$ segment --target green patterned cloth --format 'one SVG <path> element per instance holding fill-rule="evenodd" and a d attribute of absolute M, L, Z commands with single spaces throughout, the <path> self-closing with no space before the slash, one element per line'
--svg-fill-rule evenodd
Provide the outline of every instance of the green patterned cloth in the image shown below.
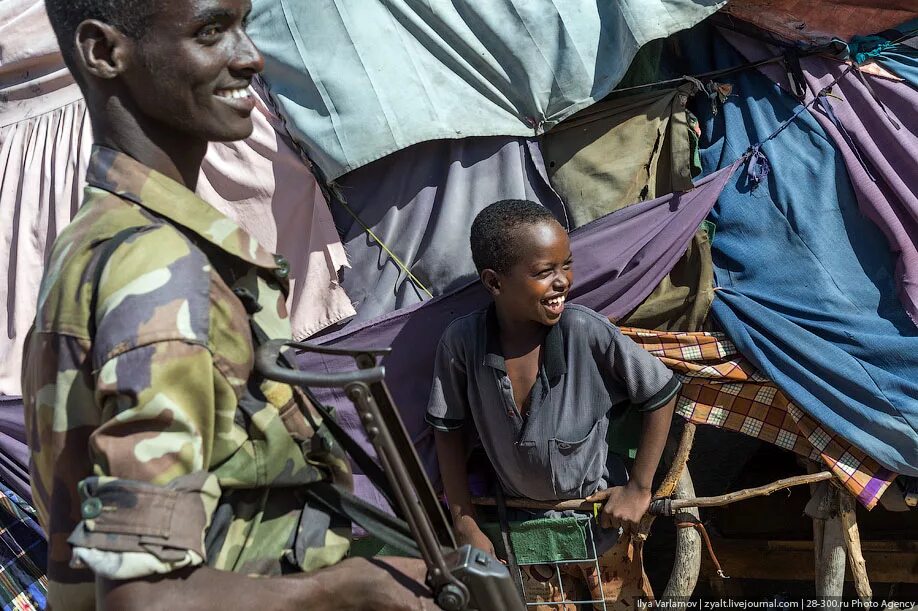
<path fill-rule="evenodd" d="M 510 523 L 510 535 L 518 563 L 526 564 L 589 559 L 593 551 L 587 547 L 587 535 L 588 521 L 582 517 L 563 517 L 559 518 L 541 518 L 519 522 L 515 521 Z M 354 540 L 352 545 L 353 555 L 365 557 L 399 555 L 403 553 L 382 543 L 379 539 L 371 536 Z M 492 541 L 499 556 L 506 558 L 501 538 L 499 524 L 495 523 L 482 523 L 481 527 L 483 532 Z"/>

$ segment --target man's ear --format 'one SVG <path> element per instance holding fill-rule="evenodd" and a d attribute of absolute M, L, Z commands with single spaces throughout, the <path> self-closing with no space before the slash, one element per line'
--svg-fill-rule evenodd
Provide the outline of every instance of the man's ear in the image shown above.
<path fill-rule="evenodd" d="M 128 56 L 133 41 L 116 28 L 99 20 L 89 19 L 79 24 L 75 33 L 75 39 L 76 47 L 75 58 L 79 68 L 83 72 L 101 79 L 112 79 L 118 76 L 126 69 Z"/>
<path fill-rule="evenodd" d="M 499 275 L 494 269 L 486 268 L 480 273 L 480 279 L 486 289 L 492 297 L 497 296 L 501 290 L 501 284 Z"/>

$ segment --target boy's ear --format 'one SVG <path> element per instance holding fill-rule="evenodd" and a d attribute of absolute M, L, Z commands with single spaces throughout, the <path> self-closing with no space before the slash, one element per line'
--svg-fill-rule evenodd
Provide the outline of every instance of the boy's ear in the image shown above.
<path fill-rule="evenodd" d="M 99 20 L 89 19 L 79 24 L 75 33 L 76 52 L 75 57 L 78 66 L 81 71 L 101 79 L 112 79 L 118 76 L 126 69 L 128 58 L 133 41 L 116 28 Z"/>
<path fill-rule="evenodd" d="M 501 285 L 499 276 L 495 270 L 489 268 L 482 270 L 480 278 L 486 289 L 492 297 L 494 297 L 500 294 Z"/>

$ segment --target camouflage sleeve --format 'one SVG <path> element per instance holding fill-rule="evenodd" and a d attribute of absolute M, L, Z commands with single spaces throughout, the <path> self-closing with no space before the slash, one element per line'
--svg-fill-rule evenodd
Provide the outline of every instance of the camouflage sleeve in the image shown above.
<path fill-rule="evenodd" d="M 215 380 L 213 357 L 208 346 L 210 295 L 210 267 L 204 255 L 171 226 L 139 233 L 119 247 L 106 266 L 99 283 L 93 352 L 96 402 L 101 409 L 101 423 L 90 436 L 90 453 L 95 474 L 80 484 L 82 519 L 68 540 L 74 547 L 73 564 L 89 566 L 96 574 L 115 579 L 137 578 L 204 562 L 204 535 L 221 492 L 215 476 L 207 472 L 213 446 L 217 394 L 221 385 Z"/>

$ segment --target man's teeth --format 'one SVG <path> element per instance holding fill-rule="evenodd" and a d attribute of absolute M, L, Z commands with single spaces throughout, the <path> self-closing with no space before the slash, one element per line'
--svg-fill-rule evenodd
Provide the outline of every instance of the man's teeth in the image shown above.
<path fill-rule="evenodd" d="M 550 305 L 555 306 L 563 304 L 565 301 L 565 297 L 563 296 L 558 296 L 560 297 L 553 298 L 546 301 L 547 304 Z"/>
<path fill-rule="evenodd" d="M 219 90 L 215 93 L 219 97 L 238 99 L 242 99 L 246 98 L 250 96 L 250 92 L 248 88 L 239 88 L 237 89 L 229 89 Z"/>

